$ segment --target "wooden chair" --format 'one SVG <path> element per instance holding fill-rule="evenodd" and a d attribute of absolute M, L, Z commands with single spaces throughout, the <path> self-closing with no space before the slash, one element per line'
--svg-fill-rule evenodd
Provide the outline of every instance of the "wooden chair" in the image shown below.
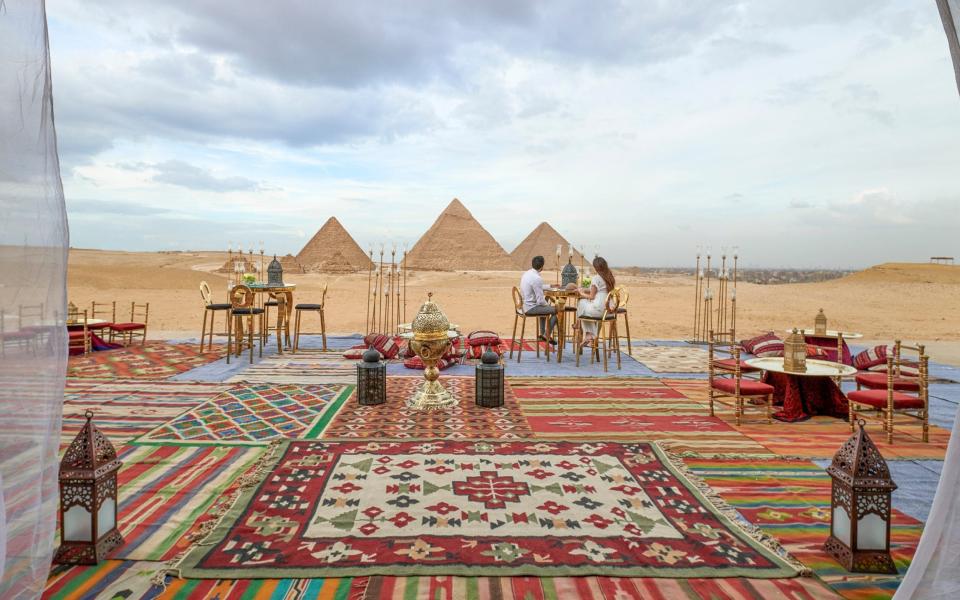
<path fill-rule="evenodd" d="M 525 332 L 525 326 L 527 318 L 535 318 L 539 333 L 541 320 L 545 321 L 544 331 L 547 331 L 550 315 L 527 315 L 523 308 L 523 297 L 518 287 L 512 287 L 512 295 L 515 308 L 515 317 L 510 348 L 510 357 L 512 360 L 514 345 L 516 341 L 516 333 L 518 321 L 521 321 L 521 328 L 518 352 L 518 362 L 520 362 L 522 354 Z M 547 362 L 550 362 L 550 345 L 547 343 L 544 350 Z M 535 337 L 536 356 L 539 358 L 540 354 L 540 344 L 539 339 Z"/>
<path fill-rule="evenodd" d="M 327 290 L 326 282 L 323 287 L 319 304 L 313 303 L 300 303 L 295 305 L 295 320 L 293 350 L 294 354 L 299 348 L 299 338 L 301 334 L 301 318 L 304 311 L 319 313 L 321 325 L 322 347 L 323 352 L 327 350 L 327 344 L 325 322 L 325 314 L 324 309 Z M 309 333 L 304 333 L 304 335 L 312 335 Z"/>
<path fill-rule="evenodd" d="M 116 321 L 116 301 L 112 301 L 108 303 L 91 301 L 91 307 L 89 315 L 90 319 L 104 319 L 104 323 L 89 324 L 88 328 L 93 332 L 103 337 L 103 331 L 108 330 L 112 324 Z"/>
<path fill-rule="evenodd" d="M 591 344 L 591 364 L 593 364 L 595 355 L 599 361 L 599 351 L 598 344 L 602 345 L 602 356 L 604 372 L 608 372 L 608 359 L 611 350 L 616 352 L 618 370 L 622 368 L 621 361 L 621 354 L 619 350 L 619 337 L 617 327 L 617 311 L 619 307 L 620 298 L 618 289 L 614 289 L 607 294 L 604 300 L 604 311 L 600 317 L 595 317 L 584 315 L 578 317 L 580 322 L 574 342 L 576 357 L 576 366 L 579 367 L 582 350 L 581 346 L 583 337 L 582 322 L 596 322 L 598 326 L 598 331 Z"/>
<path fill-rule="evenodd" d="M 744 408 L 744 398 L 765 397 L 766 419 L 768 423 L 772 423 L 772 396 L 775 390 L 771 385 L 752 379 L 743 378 L 742 362 L 740 356 L 741 349 L 735 340 L 735 335 L 733 331 L 718 333 L 710 330 L 708 340 L 709 390 L 709 415 L 715 416 L 715 402 L 725 403 L 720 398 L 733 398 L 736 426 L 741 425 Z M 729 359 L 717 359 L 718 355 L 729 356 Z"/>
<path fill-rule="evenodd" d="M 214 303 L 212 299 L 212 293 L 210 288 L 206 281 L 200 282 L 200 291 L 202 300 L 204 304 L 204 311 L 203 322 L 200 339 L 200 352 L 203 352 L 204 342 L 205 336 L 209 335 L 207 346 L 208 350 L 212 350 L 212 340 L 214 333 L 214 324 L 216 312 L 226 311 L 229 320 L 230 303 Z M 209 333 L 207 328 L 208 314 L 209 316 Z"/>
<path fill-rule="evenodd" d="M 619 290 L 620 302 L 617 312 L 617 319 L 621 316 L 623 317 L 625 327 L 625 331 L 628 344 L 628 354 L 632 357 L 632 345 L 629 322 L 627 307 L 629 300 L 629 292 L 622 285 L 617 288 L 618 292 Z"/>
<path fill-rule="evenodd" d="M 92 347 L 92 340 L 91 333 L 88 327 L 88 310 L 83 310 L 69 316 L 69 320 L 74 321 L 78 324 L 70 326 L 75 328 L 68 331 L 68 353 L 73 350 L 80 349 L 82 355 L 90 354 Z"/>
<path fill-rule="evenodd" d="M 13 319 L 6 316 L 4 310 L 0 307 L 0 356 L 4 356 L 8 346 L 14 346 L 21 350 L 34 346 L 35 338 L 35 332 L 29 328 L 23 330 L 22 320 L 17 317 L 17 329 L 9 329 L 8 323 L 12 323 Z"/>
<path fill-rule="evenodd" d="M 231 354 L 235 351 L 238 358 L 246 345 L 249 347 L 249 361 L 253 363 L 254 337 L 254 331 L 259 323 L 259 332 L 256 336 L 259 342 L 259 357 L 263 354 L 264 309 L 255 306 L 255 295 L 247 285 L 239 284 L 232 288 L 230 293 L 231 307 L 229 312 L 228 323 L 227 363 L 229 363 Z M 246 342 L 244 338 L 244 320 L 246 320 Z"/>
<path fill-rule="evenodd" d="M 887 435 L 887 444 L 893 444 L 894 422 L 894 413 L 918 419 L 922 422 L 922 439 L 925 443 L 929 441 L 929 406 L 928 381 L 929 357 L 925 354 L 924 345 L 901 346 L 901 350 L 906 349 L 917 352 L 919 369 L 917 378 L 918 388 L 914 393 L 897 390 L 898 368 L 896 356 L 887 356 L 886 389 L 872 389 L 851 391 L 847 395 L 851 428 L 856 424 L 858 407 L 870 407 L 882 418 L 881 424 Z"/>
<path fill-rule="evenodd" d="M 135 302 L 131 302 L 130 317 L 130 321 L 118 323 L 116 322 L 110 324 L 110 341 L 113 342 L 118 335 L 121 339 L 123 344 L 128 346 L 132 344 L 135 338 L 140 338 L 141 345 L 145 345 L 149 312 L 149 302 L 141 304 Z"/>
<path fill-rule="evenodd" d="M 895 340 L 893 350 L 894 366 L 895 370 L 893 386 L 895 391 L 920 392 L 920 386 L 919 373 L 912 375 L 906 373 L 903 368 L 903 362 L 901 357 L 902 347 L 902 340 Z M 857 389 L 885 390 L 888 386 L 888 372 L 860 372 L 855 377 Z M 909 365 L 913 367 L 917 365 Z"/>

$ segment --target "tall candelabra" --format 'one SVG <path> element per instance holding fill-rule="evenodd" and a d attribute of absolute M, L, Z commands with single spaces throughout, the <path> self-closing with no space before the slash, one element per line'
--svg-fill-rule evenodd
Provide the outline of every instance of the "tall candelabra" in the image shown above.
<path fill-rule="evenodd" d="M 695 274 L 695 296 L 693 334 L 690 342 L 701 344 L 708 342 L 710 331 L 715 330 L 719 332 L 733 332 L 735 338 L 736 319 L 738 254 L 735 249 L 731 269 L 727 265 L 727 252 L 725 247 L 721 255 L 721 262 L 716 276 L 717 288 L 713 287 L 712 253 L 707 249 L 705 263 L 701 263 L 701 252 L 697 252 Z M 701 264 L 706 265 L 702 269 Z"/>
<path fill-rule="evenodd" d="M 367 333 L 398 333 L 406 313 L 406 287 L 407 283 L 406 248 L 400 263 L 397 262 L 397 247 L 393 244 L 388 262 L 386 258 L 385 245 L 381 244 L 379 260 L 375 262 L 373 249 L 368 251 L 369 259 L 367 305 L 365 327 Z"/>

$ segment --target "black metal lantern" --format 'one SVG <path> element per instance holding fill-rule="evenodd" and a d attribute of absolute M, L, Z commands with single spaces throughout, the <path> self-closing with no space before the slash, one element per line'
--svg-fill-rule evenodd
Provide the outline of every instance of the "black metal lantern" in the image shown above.
<path fill-rule="evenodd" d="M 60 524 L 61 544 L 56 553 L 54 562 L 62 564 L 96 564 L 112 550 L 123 543 L 123 538 L 117 528 L 118 492 L 117 476 L 121 463 L 112 444 L 92 423 L 93 412 L 88 410 L 85 414 L 87 421 L 66 451 L 60 465 L 59 475 L 60 497 Z"/>
<path fill-rule="evenodd" d="M 268 285 L 283 285 L 283 269 L 275 254 L 273 259 L 268 266 L 267 270 L 268 276 Z"/>
<path fill-rule="evenodd" d="M 579 274 L 576 268 L 572 263 L 572 258 L 568 258 L 568 264 L 563 267 L 561 277 L 561 282 L 564 287 L 571 283 L 578 284 L 579 282 Z"/>
<path fill-rule="evenodd" d="M 478 406 L 492 408 L 503 406 L 504 402 L 504 367 L 496 353 L 489 349 L 481 355 L 481 362 L 476 366 L 475 385 L 475 401 Z"/>
<path fill-rule="evenodd" d="M 358 402 L 362 405 L 378 405 L 386 402 L 386 364 L 382 362 L 380 353 L 373 347 L 363 353 L 362 360 L 357 366 L 357 384 Z"/>
<path fill-rule="evenodd" d="M 897 486 L 891 478 L 888 467 L 882 456 L 864 429 L 865 421 L 859 420 L 859 429 L 844 444 L 834 457 L 831 466 L 826 469 L 832 480 L 831 507 L 831 533 L 823 548 L 849 571 L 863 573 L 880 573 L 897 574 L 897 569 L 890 554 L 891 496 Z"/>

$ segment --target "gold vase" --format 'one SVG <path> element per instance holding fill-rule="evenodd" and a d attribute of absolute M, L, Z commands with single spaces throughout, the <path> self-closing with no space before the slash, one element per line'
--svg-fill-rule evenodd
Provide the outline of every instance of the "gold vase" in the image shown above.
<path fill-rule="evenodd" d="M 407 405 L 415 409 L 428 410 L 442 408 L 456 404 L 456 398 L 438 382 L 439 370 L 436 365 L 450 346 L 449 329 L 449 321 L 436 304 L 432 302 L 432 293 L 429 293 L 427 301 L 420 308 L 411 325 L 412 333 L 411 348 L 424 363 L 424 382 L 407 401 Z"/>

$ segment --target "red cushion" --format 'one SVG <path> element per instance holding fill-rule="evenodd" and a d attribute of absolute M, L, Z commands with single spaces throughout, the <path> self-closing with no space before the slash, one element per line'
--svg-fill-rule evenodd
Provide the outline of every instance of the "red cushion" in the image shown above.
<path fill-rule="evenodd" d="M 816 345 L 808 344 L 806 347 L 806 357 L 821 360 L 830 360 L 831 358 L 835 358 L 837 352 L 831 353 L 824 348 Z"/>
<path fill-rule="evenodd" d="M 735 367 L 735 363 L 733 358 L 727 358 L 729 359 L 715 360 L 714 363 L 715 367 L 725 370 L 734 371 Z M 740 365 L 741 372 L 757 372 L 761 369 L 748 365 L 745 361 L 741 360 Z"/>
<path fill-rule="evenodd" d="M 371 342 L 371 347 L 377 349 L 385 359 L 393 359 L 398 355 L 400 348 L 393 337 L 388 335 L 379 335 Z"/>
<path fill-rule="evenodd" d="M 111 330 L 118 331 L 130 331 L 142 329 L 146 329 L 146 325 L 142 323 L 114 323 L 110 325 Z"/>
<path fill-rule="evenodd" d="M 919 377 L 919 366 L 917 362 L 902 361 L 899 368 L 900 374 L 901 376 L 910 377 Z M 873 366 L 869 368 L 868 371 L 873 372 L 886 374 L 887 370 L 887 365 L 885 364 Z"/>
<path fill-rule="evenodd" d="M 72 340 L 79 339 L 83 339 L 87 336 L 89 336 L 89 334 L 82 331 L 69 331 L 69 339 Z"/>
<path fill-rule="evenodd" d="M 87 329 L 98 330 L 108 328 L 112 326 L 114 324 L 107 322 L 105 323 L 89 324 Z"/>
<path fill-rule="evenodd" d="M 343 358 L 353 360 L 358 360 L 362 358 L 363 353 L 365 352 L 365 348 L 352 348 L 343 353 Z"/>
<path fill-rule="evenodd" d="M 860 373 L 856 375 L 856 382 L 861 386 L 870 389 L 879 389 L 886 390 L 888 386 L 887 377 L 887 373 Z M 895 390 L 904 391 L 919 391 L 920 387 L 919 380 L 905 377 L 894 378 L 893 386 Z"/>
<path fill-rule="evenodd" d="M 777 335 L 772 332 L 767 333 L 741 342 L 741 346 L 748 352 L 758 357 L 774 357 L 783 356 L 783 342 Z"/>
<path fill-rule="evenodd" d="M 758 381 L 747 379 L 740 379 L 740 392 L 741 396 L 760 396 L 774 393 L 774 388 L 770 385 Z M 735 394 L 735 388 L 736 380 L 731 378 L 713 378 L 712 387 L 718 390 L 732 394 Z"/>
<path fill-rule="evenodd" d="M 420 370 L 424 369 L 424 364 L 418 355 L 414 357 L 407 359 L 403 363 L 406 368 Z M 455 361 L 443 359 L 439 359 L 436 366 L 439 370 L 443 370 L 453 365 Z"/>
<path fill-rule="evenodd" d="M 888 403 L 887 390 L 874 390 L 865 390 L 853 391 L 847 394 L 849 401 L 867 405 L 877 408 L 886 408 Z M 915 409 L 923 407 L 923 401 L 917 396 L 895 391 L 893 393 L 894 409 Z"/>
<path fill-rule="evenodd" d="M 491 331 L 479 330 L 469 333 L 466 339 L 467 344 L 471 346 L 478 346 L 499 344 L 501 340 L 499 335 Z"/>
<path fill-rule="evenodd" d="M 892 347 L 885 345 L 879 345 L 871 349 L 865 350 L 854 356 L 852 360 L 853 366 L 860 370 L 867 370 L 873 367 L 881 365 L 885 366 L 887 362 L 887 358 L 892 352 Z"/>

